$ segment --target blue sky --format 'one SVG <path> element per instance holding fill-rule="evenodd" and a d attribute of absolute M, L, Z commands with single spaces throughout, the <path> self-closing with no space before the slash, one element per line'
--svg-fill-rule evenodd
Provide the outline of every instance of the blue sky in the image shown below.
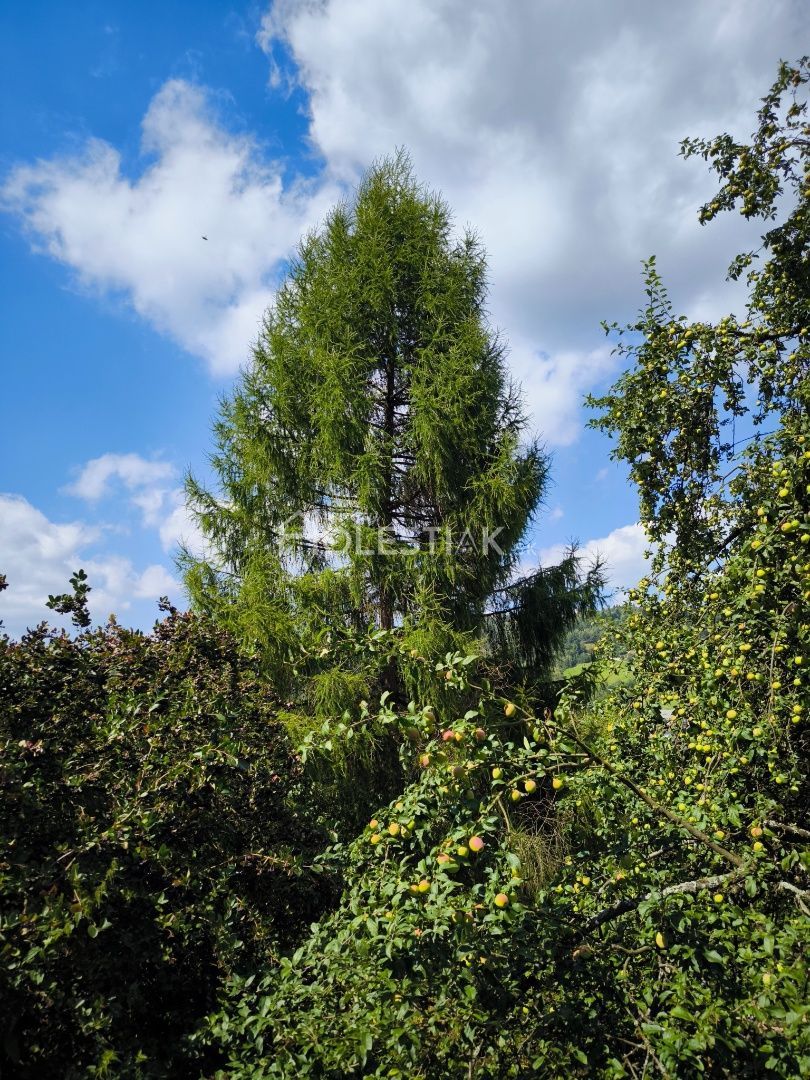
<path fill-rule="evenodd" d="M 172 556 L 180 537 L 195 542 L 179 486 L 187 467 L 204 476 L 217 400 L 231 386 L 299 235 L 316 224 L 376 157 L 406 145 L 421 179 L 443 192 L 460 222 L 477 228 L 490 255 L 491 320 L 510 342 L 513 374 L 523 383 L 532 423 L 554 455 L 553 483 L 525 560 L 550 560 L 570 538 L 607 555 L 616 585 L 627 585 L 641 573 L 644 541 L 636 522 L 636 501 L 604 438 L 584 429 L 583 394 L 607 387 L 618 372 L 599 323 L 630 318 L 641 302 L 640 261 L 654 252 L 678 308 L 693 316 L 714 317 L 739 302 L 722 279 L 730 256 L 754 240 L 744 223 L 730 219 L 701 230 L 695 212 L 713 188 L 700 163 L 679 160 L 677 146 L 684 135 L 751 131 L 755 103 L 771 83 L 779 57 L 793 58 L 808 30 L 800 0 L 688 0 L 680 5 L 520 0 L 506 7 L 481 0 L 276 0 L 275 4 L 163 3 L 35 3 L 3 6 L 0 137 L 0 269 L 3 393 L 0 397 L 0 566 L 11 586 L 0 598 L 0 616 L 13 634 L 45 617 L 44 600 L 81 564 L 90 574 L 94 616 L 147 627 L 161 592 L 183 603 Z"/>

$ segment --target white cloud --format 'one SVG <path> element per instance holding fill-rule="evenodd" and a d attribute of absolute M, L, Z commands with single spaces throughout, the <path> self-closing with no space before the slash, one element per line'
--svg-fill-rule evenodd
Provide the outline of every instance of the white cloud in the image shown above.
<path fill-rule="evenodd" d="M 590 540 L 580 546 L 579 553 L 587 565 L 598 555 L 604 559 L 609 590 L 625 590 L 634 586 L 646 572 L 648 561 L 644 556 L 648 545 L 643 528 L 639 523 L 618 527 L 604 537 Z M 538 553 L 538 561 L 543 567 L 559 563 L 566 553 L 566 546 L 560 544 L 541 549 Z"/>
<path fill-rule="evenodd" d="M 255 137 L 231 133 L 219 124 L 211 96 L 203 88 L 172 79 L 156 94 L 142 122 L 142 150 L 149 163 L 135 180 L 123 174 L 119 151 L 99 139 L 90 139 L 80 155 L 16 166 L 5 182 L 2 202 L 23 221 L 37 246 L 73 269 L 86 287 L 123 292 L 138 313 L 189 351 L 204 358 L 215 372 L 232 373 L 245 361 L 270 297 L 279 262 L 289 256 L 302 232 L 314 224 L 338 195 L 335 188 L 296 181 L 284 186 L 282 162 L 267 162 Z"/>
<path fill-rule="evenodd" d="M 158 90 L 142 122 L 143 168 L 134 178 L 124 171 L 119 151 L 101 140 L 88 140 L 81 154 L 16 166 L 5 182 L 3 201 L 24 222 L 37 246 L 73 269 L 86 287 L 122 293 L 143 318 L 225 375 L 245 360 L 282 267 L 303 231 L 316 223 L 372 160 L 402 144 L 410 148 L 418 177 L 442 191 L 461 222 L 477 228 L 490 254 L 491 319 L 512 343 L 513 368 L 524 384 L 535 423 L 549 444 L 570 445 L 581 429 L 581 396 L 614 373 L 608 354 L 601 346 L 600 319 L 631 319 L 642 298 L 639 262 L 654 251 L 679 309 L 714 315 L 739 298 L 726 299 L 725 268 L 732 254 L 751 245 L 758 227 L 729 217 L 700 230 L 695 209 L 715 187 L 703 163 L 680 161 L 676 147 L 687 134 L 749 133 L 756 103 L 772 80 L 779 57 L 793 55 L 806 27 L 803 5 L 794 0 L 686 0 L 678 5 L 590 0 L 568 5 L 517 0 L 508 9 L 476 0 L 276 0 L 263 21 L 259 42 L 269 55 L 276 88 L 295 80 L 308 97 L 310 148 L 322 157 L 322 170 L 307 180 L 268 155 L 256 137 L 227 130 L 211 93 L 175 78 Z"/>
<path fill-rule="evenodd" d="M 65 492 L 88 501 L 94 502 L 111 493 L 112 480 L 118 480 L 130 491 L 138 491 L 135 501 L 142 506 L 146 514 L 150 513 L 158 490 L 154 485 L 171 480 L 176 474 L 175 468 L 168 462 L 147 460 L 135 453 L 120 454 L 108 453 L 89 461 L 79 469 L 75 480 L 65 488 Z"/>
<path fill-rule="evenodd" d="M 170 593 L 176 593 L 178 589 L 178 583 L 161 564 L 154 564 L 147 567 L 137 578 L 133 587 L 133 595 L 141 599 L 155 599 Z"/>
<path fill-rule="evenodd" d="M 0 563 L 12 586 L 6 595 L 9 599 L 22 598 L 23 590 L 29 590 L 28 595 L 47 596 L 48 591 L 62 592 L 71 572 L 76 568 L 74 564 L 79 548 L 98 540 L 99 530 L 80 522 L 57 524 L 50 521 L 22 497 L 4 494 L 0 496 L 0 507 L 3 525 L 0 535 Z M 15 570 L 24 563 L 28 569 L 24 575 L 16 575 Z M 14 585 L 15 576 L 25 581 L 25 585 Z M 62 576 L 54 583 L 54 568 Z"/>
<path fill-rule="evenodd" d="M 552 355 L 531 353 L 527 347 L 512 350 L 512 370 L 523 388 L 527 410 L 534 426 L 544 441 L 557 446 L 571 445 L 579 435 L 581 426 L 581 404 L 584 395 L 615 368 L 615 360 L 609 348 L 598 348 L 589 352 L 565 351 Z"/>
<path fill-rule="evenodd" d="M 198 557 L 208 550 L 201 532 L 187 509 L 184 489 L 173 484 L 178 470 L 169 462 L 148 460 L 135 453 L 120 454 L 108 453 L 87 462 L 76 471 L 76 479 L 63 490 L 67 493 L 93 503 L 118 495 L 114 481 L 119 481 L 127 494 L 128 502 L 140 511 L 142 527 L 157 530 L 163 550 L 173 556 L 181 545 Z M 162 567 L 152 567 L 150 581 L 161 581 L 158 570 L 164 574 L 164 583 L 176 584 Z"/>
<path fill-rule="evenodd" d="M 129 559 L 120 556 L 93 553 L 101 535 L 101 529 L 79 521 L 64 523 L 53 522 L 21 496 L 0 493 L 0 517 L 4 525 L 0 533 L 0 572 L 7 576 L 9 588 L 0 594 L 0 616 L 7 632 L 18 636 L 28 626 L 44 620 L 62 626 L 66 621 L 48 610 L 45 605 L 49 594 L 59 594 L 69 591 L 69 577 L 80 567 L 87 571 L 92 591 L 89 596 L 90 611 L 96 621 L 104 620 L 110 612 L 122 613 L 130 609 L 132 599 L 155 600 L 168 592 L 178 596 L 179 588 L 163 566 L 154 564 L 139 572 Z"/>
<path fill-rule="evenodd" d="M 167 553 L 174 553 L 181 546 L 197 557 L 202 557 L 209 551 L 203 535 L 187 509 L 184 490 L 175 488 L 170 497 L 170 509 L 159 525 L 159 533 L 162 546 Z"/>
<path fill-rule="evenodd" d="M 580 431 L 581 395 L 613 371 L 598 346 L 601 319 L 630 319 L 641 302 L 640 261 L 655 252 L 678 305 L 714 313 L 724 308 L 724 273 L 732 254 L 749 246 L 756 228 L 727 218 L 702 231 L 695 210 L 714 188 L 703 163 L 680 161 L 676 151 L 683 136 L 752 130 L 755 105 L 775 76 L 778 59 L 793 56 L 806 28 L 803 6 L 793 0 L 714 0 L 689 0 L 677 5 L 591 0 L 567 5 L 519 0 L 508 9 L 478 0 L 274 0 L 258 39 L 270 56 L 273 75 L 296 79 L 310 97 L 310 137 L 335 175 L 354 180 L 372 159 L 402 144 L 410 148 L 418 176 L 442 191 L 461 222 L 470 222 L 481 234 L 490 256 L 492 319 L 513 343 L 514 364 L 539 427 L 550 443 L 569 444 Z"/>

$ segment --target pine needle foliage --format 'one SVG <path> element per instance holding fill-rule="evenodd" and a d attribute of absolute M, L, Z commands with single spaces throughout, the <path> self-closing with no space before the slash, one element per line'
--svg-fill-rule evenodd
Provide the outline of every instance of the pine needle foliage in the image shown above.
<path fill-rule="evenodd" d="M 513 579 L 528 526 L 541 502 L 550 461 L 536 441 L 527 440 L 520 392 L 507 376 L 505 344 L 486 322 L 486 261 L 480 242 L 469 230 L 456 237 L 446 202 L 417 183 L 408 156 L 402 152 L 371 167 L 352 199 L 334 208 L 321 227 L 305 237 L 266 317 L 250 363 L 232 396 L 222 403 L 212 464 L 221 490 L 215 495 L 190 476 L 187 485 L 188 500 L 213 554 L 207 561 L 184 556 L 185 582 L 196 605 L 218 615 L 246 639 L 279 657 L 313 638 L 425 621 L 458 631 L 481 633 L 495 611 L 491 643 L 521 650 L 521 661 L 545 665 L 557 642 L 590 599 L 595 579 L 582 592 L 574 560 L 549 577 L 535 574 L 525 590 L 498 593 Z"/>

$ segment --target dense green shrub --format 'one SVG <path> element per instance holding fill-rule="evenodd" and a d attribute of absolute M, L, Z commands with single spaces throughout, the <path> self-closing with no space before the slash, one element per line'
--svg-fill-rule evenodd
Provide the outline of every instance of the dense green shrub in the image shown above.
<path fill-rule="evenodd" d="M 278 704 L 228 636 L 198 617 L 173 612 L 148 636 L 111 626 L 72 638 L 41 626 L 16 642 L 0 639 L 0 835 L 0 1004 L 3 1074 L 25 1077 L 132 1076 L 196 1076 L 216 1064 L 216 1054 L 201 1058 L 186 1040 L 215 1002 L 224 977 L 250 971 L 291 946 L 330 900 L 330 884 L 311 870 L 311 856 L 321 842 L 296 814 L 301 768 L 274 713 Z"/>
<path fill-rule="evenodd" d="M 750 715 L 759 708 L 762 679 L 741 678 L 720 694 L 702 694 L 705 670 L 689 660 L 688 628 L 658 625 L 669 647 L 645 649 L 646 631 L 638 622 L 625 636 L 637 655 L 631 684 L 582 712 L 574 699 L 561 702 L 554 716 L 507 702 L 480 679 L 473 658 L 456 654 L 437 666 L 436 685 L 454 687 L 458 707 L 440 712 L 427 703 L 394 710 L 387 703 L 363 720 L 410 736 L 400 746 L 413 780 L 395 801 L 377 809 L 355 842 L 334 847 L 323 862 L 344 867 L 347 885 L 340 908 L 320 921 L 301 948 L 256 979 L 230 981 L 229 998 L 211 1019 L 210 1042 L 230 1055 L 222 1077 L 631 1077 L 653 1062 L 660 1076 L 789 1077 L 810 1075 L 807 991 L 808 832 L 799 822 L 806 797 L 806 693 L 786 681 L 778 712 L 754 733 Z M 708 607 L 731 648 L 750 640 L 724 612 L 727 601 L 715 579 Z M 772 656 L 762 650 L 748 662 L 751 674 L 771 673 Z M 750 540 L 728 564 L 731 583 L 750 558 Z M 346 738 L 353 725 L 339 719 L 324 736 L 332 745 Z M 777 559 L 792 538 L 774 529 L 771 552 Z M 795 670 L 794 652 L 779 659 L 776 675 Z M 762 616 L 770 602 L 751 591 Z M 801 621 L 783 628 L 787 640 L 802 627 Z"/>

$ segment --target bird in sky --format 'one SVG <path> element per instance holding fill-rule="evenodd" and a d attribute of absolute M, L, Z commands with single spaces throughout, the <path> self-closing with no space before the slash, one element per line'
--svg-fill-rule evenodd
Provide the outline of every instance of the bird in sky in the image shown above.
<path fill-rule="evenodd" d="M 208 237 L 204 235 L 201 238 L 206 241 L 208 240 Z"/>

